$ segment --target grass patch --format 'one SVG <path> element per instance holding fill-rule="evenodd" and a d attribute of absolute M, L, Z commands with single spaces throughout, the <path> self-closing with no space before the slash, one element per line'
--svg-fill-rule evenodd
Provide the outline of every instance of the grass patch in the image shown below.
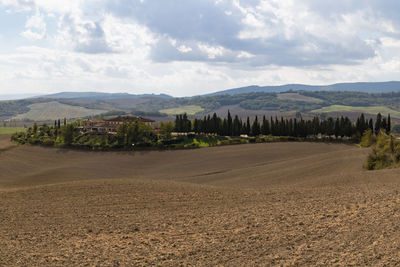
<path fill-rule="evenodd" d="M 400 112 L 385 106 L 378 106 L 358 107 L 354 106 L 336 105 L 333 105 L 325 107 L 319 109 L 313 110 L 311 112 L 315 113 L 319 113 L 340 112 L 357 112 L 371 114 L 375 114 L 379 113 L 384 114 L 391 114 L 392 117 L 400 118 Z"/>
<path fill-rule="evenodd" d="M 199 146 L 200 147 L 209 147 L 209 143 L 208 143 L 203 140 L 202 139 L 198 140 L 195 138 L 193 139 L 193 143 Z"/>
<path fill-rule="evenodd" d="M 281 100 L 287 100 L 304 102 L 313 103 L 322 103 L 323 101 L 324 100 L 312 97 L 302 95 L 298 93 L 281 93 L 277 95 L 277 98 Z"/>
<path fill-rule="evenodd" d="M 195 105 L 185 105 L 187 106 L 183 106 L 175 108 L 159 110 L 159 112 L 164 113 L 169 115 L 173 115 L 186 113 L 189 115 L 194 115 L 197 113 L 204 111 L 204 110 L 201 106 Z"/>
<path fill-rule="evenodd" d="M 0 135 L 6 135 L 13 134 L 17 132 L 24 131 L 25 129 L 21 127 L 0 127 Z"/>

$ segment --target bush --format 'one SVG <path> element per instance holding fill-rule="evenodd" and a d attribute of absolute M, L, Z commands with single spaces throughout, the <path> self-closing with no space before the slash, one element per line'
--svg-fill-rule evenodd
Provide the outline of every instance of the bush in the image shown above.
<path fill-rule="evenodd" d="M 376 143 L 372 150 L 368 156 L 365 166 L 368 170 L 376 170 L 386 168 L 394 165 L 400 161 L 400 144 L 395 141 L 393 137 L 388 135 L 382 131 L 376 139 Z M 368 141 L 362 140 L 365 141 L 364 145 Z"/>
<path fill-rule="evenodd" d="M 376 141 L 376 139 L 371 129 L 367 129 L 369 130 L 366 130 L 361 138 L 360 146 L 363 147 L 369 147 L 373 145 Z"/>

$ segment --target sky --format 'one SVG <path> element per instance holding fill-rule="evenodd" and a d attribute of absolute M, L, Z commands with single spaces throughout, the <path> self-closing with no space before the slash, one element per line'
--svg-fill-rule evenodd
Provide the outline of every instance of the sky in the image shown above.
<path fill-rule="evenodd" d="M 400 1 L 396 0 L 284 0 L 70 0 L 0 0 L 0 95 L 43 94 L 65 91 L 85 91 L 169 94 L 175 96 L 190 96 L 250 85 L 278 85 L 292 83 L 321 85 L 341 82 L 382 81 L 400 80 Z"/>

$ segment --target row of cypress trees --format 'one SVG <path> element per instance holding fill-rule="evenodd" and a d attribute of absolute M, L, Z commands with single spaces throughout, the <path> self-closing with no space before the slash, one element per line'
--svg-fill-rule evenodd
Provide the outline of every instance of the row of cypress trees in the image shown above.
<path fill-rule="evenodd" d="M 227 118 L 219 118 L 216 113 L 206 116 L 202 119 L 189 120 L 187 114 L 177 115 L 175 121 L 175 131 L 180 132 L 194 132 L 198 134 L 202 133 L 209 134 L 215 134 L 225 136 L 238 136 L 242 134 L 246 134 L 250 136 L 266 135 L 302 137 L 322 135 L 341 137 L 351 137 L 355 135 L 361 136 L 365 130 L 370 129 L 377 134 L 384 129 L 388 134 L 391 129 L 391 119 L 389 114 L 387 118 L 383 116 L 379 113 L 374 124 L 372 119 L 366 119 L 363 113 L 354 123 L 346 116 L 342 116 L 335 119 L 331 117 L 323 120 L 316 116 L 311 120 L 307 120 L 294 118 L 289 119 L 281 117 L 280 119 L 271 117 L 268 119 L 264 116 L 260 121 L 257 116 L 251 122 L 249 117 L 243 122 L 237 115 L 233 118 L 228 110 Z"/>

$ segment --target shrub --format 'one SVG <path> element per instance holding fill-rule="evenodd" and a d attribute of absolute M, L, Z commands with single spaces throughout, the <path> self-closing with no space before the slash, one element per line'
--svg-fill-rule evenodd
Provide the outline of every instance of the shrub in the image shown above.
<path fill-rule="evenodd" d="M 365 166 L 369 170 L 374 170 L 386 168 L 394 165 L 400 161 L 400 144 L 394 140 L 392 136 L 388 136 L 385 132 L 381 131 L 376 139 L 376 143 L 369 154 Z M 368 139 L 366 137 L 364 140 L 365 134 L 363 137 L 364 145 L 367 144 Z"/>
<path fill-rule="evenodd" d="M 367 129 L 369 130 L 366 130 L 361 138 L 360 146 L 363 147 L 369 147 L 373 145 L 376 141 L 376 139 L 371 129 Z"/>

